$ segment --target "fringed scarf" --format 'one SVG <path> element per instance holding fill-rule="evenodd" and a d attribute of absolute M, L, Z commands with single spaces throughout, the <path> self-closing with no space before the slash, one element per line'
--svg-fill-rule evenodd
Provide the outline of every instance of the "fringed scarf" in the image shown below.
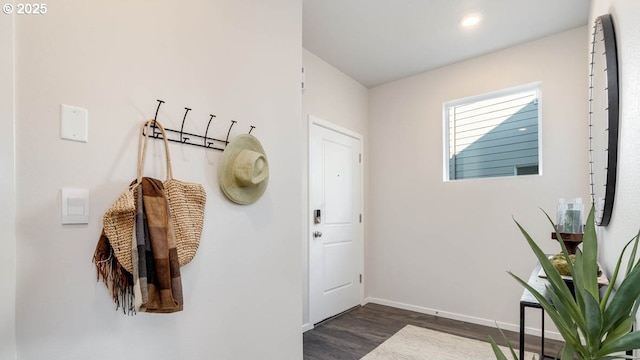
<path fill-rule="evenodd" d="M 181 278 L 176 242 L 172 225 L 170 219 L 170 213 L 162 182 L 156 179 L 143 177 L 138 193 L 136 224 L 136 241 L 138 256 L 134 261 L 138 261 L 138 273 L 134 280 L 136 291 L 140 287 L 140 298 L 136 300 L 136 307 L 139 311 L 159 313 L 171 313 L 183 310 L 183 302 Z M 139 201 L 141 196 L 143 201 Z"/>
<path fill-rule="evenodd" d="M 97 282 L 101 279 L 106 285 L 110 292 L 112 298 L 116 305 L 116 311 L 121 307 L 125 314 L 131 315 L 135 314 L 135 300 L 133 292 L 133 276 L 121 266 L 116 257 L 109 241 L 103 230 L 95 249 L 93 260 L 97 270 Z"/>
<path fill-rule="evenodd" d="M 162 181 L 144 177 L 135 194 L 137 210 L 134 235 L 132 240 L 133 274 L 126 271 L 117 261 L 107 237 L 102 233 L 94 254 L 94 263 L 96 264 L 98 280 L 102 279 L 110 291 L 117 309 L 121 307 L 126 314 L 133 314 L 137 311 L 156 313 L 171 313 L 183 310 L 183 297 L 180 270 L 175 236 L 170 218 L 170 212 Z"/>

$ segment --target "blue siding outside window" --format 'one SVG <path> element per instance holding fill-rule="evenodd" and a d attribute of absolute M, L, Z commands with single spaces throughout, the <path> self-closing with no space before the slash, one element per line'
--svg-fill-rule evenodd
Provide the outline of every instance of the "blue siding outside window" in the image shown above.
<path fill-rule="evenodd" d="M 445 127 L 448 131 L 448 175 L 450 180 L 472 178 L 539 174 L 539 159 L 540 83 L 449 102 L 444 104 L 445 120 Z"/>

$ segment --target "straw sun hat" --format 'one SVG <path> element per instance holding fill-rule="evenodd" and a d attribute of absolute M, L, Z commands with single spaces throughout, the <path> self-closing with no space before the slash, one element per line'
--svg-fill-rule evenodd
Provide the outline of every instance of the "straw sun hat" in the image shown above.
<path fill-rule="evenodd" d="M 218 176 L 221 189 L 230 200 L 238 204 L 250 204 L 258 200 L 263 194 L 267 187 L 269 174 L 269 166 L 265 152 L 261 144 L 254 136 L 248 134 L 244 134 L 236 137 L 228 143 L 221 157 L 218 169 Z"/>

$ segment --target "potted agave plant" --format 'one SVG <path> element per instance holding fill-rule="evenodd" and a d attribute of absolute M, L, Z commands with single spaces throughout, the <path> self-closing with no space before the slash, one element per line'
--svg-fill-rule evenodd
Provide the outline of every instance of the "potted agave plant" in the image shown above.
<path fill-rule="evenodd" d="M 546 298 L 519 277 L 509 272 L 519 283 L 533 294 L 554 323 L 566 343 L 560 354 L 560 360 L 631 359 L 632 355 L 626 355 L 627 351 L 640 348 L 640 331 L 634 331 L 632 326 L 640 303 L 640 260 L 636 261 L 640 233 L 630 240 L 621 252 L 608 286 L 600 290 L 597 280 L 599 270 L 597 260 L 598 247 L 594 221 L 594 210 L 592 206 L 588 216 L 583 237 L 582 250 L 576 250 L 574 264 L 569 259 L 569 255 L 558 230 L 549 216 L 545 213 L 555 230 L 571 273 L 574 289 L 574 295 L 565 281 L 546 255 L 520 224 L 516 221 L 517 225 L 535 254 L 546 274 L 549 282 L 548 289 L 549 298 Z M 616 290 L 614 290 L 626 251 L 630 250 L 624 278 Z M 497 360 L 508 360 L 507 356 L 501 350 L 494 339 L 489 337 L 494 352 Z M 513 359 L 517 360 L 517 354 L 509 344 L 509 351 Z"/>

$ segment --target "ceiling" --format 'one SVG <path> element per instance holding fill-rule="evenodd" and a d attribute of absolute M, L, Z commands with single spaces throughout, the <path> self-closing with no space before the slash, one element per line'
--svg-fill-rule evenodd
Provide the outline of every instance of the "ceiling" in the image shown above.
<path fill-rule="evenodd" d="M 405 77 L 540 38 L 587 24 L 591 0 L 303 0 L 303 47 L 367 87 L 372 87 Z M 474 28 L 462 28 L 459 24 L 462 17 L 469 13 L 480 13 L 483 19 Z"/>

